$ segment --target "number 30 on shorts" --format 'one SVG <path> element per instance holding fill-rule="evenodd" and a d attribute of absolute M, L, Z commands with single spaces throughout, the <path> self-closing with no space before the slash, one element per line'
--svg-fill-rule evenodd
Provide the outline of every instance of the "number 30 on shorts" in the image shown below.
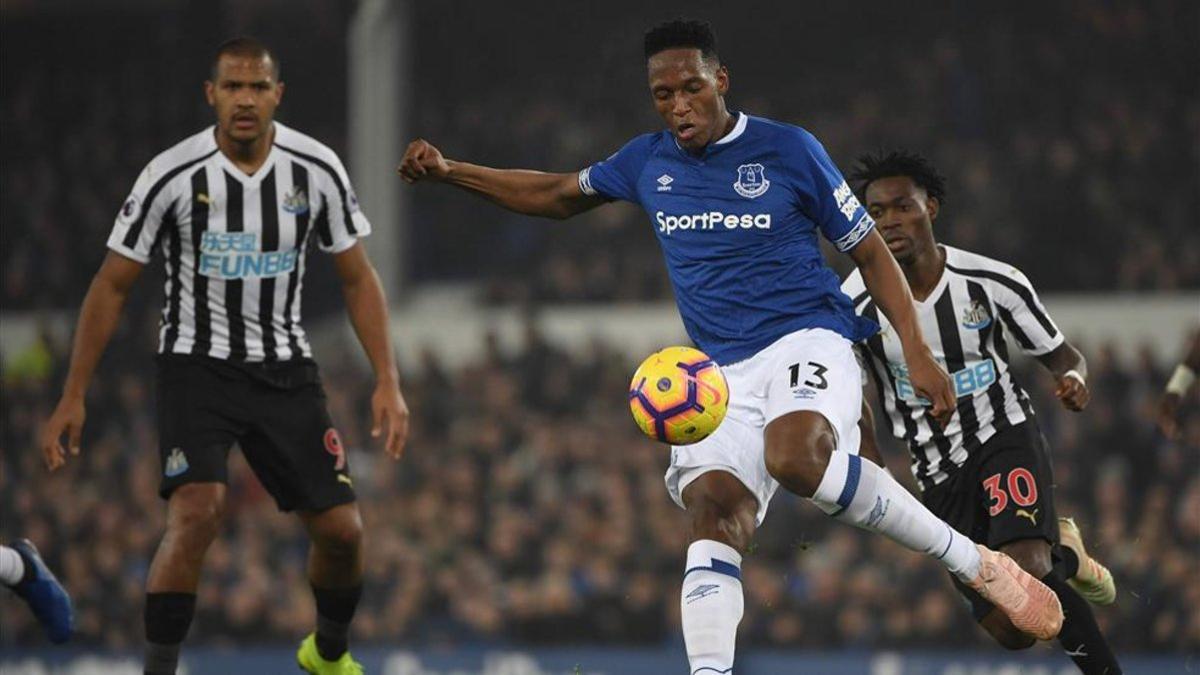
<path fill-rule="evenodd" d="M 1020 507 L 1026 507 L 1035 503 L 1038 499 L 1037 485 L 1031 472 L 1025 468 L 1019 467 L 1009 471 L 1007 478 L 1007 493 L 1001 484 L 1003 473 L 993 474 L 981 483 L 986 490 L 991 501 L 989 505 L 989 516 L 993 517 L 1004 511 L 1010 500 Z"/>

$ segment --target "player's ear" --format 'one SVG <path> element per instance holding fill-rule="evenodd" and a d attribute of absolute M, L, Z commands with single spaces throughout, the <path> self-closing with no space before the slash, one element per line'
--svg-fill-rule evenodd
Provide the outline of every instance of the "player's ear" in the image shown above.
<path fill-rule="evenodd" d="M 285 85 L 282 81 L 275 84 L 275 102 L 277 106 L 280 103 L 283 97 Z"/>
<path fill-rule="evenodd" d="M 211 80 L 206 80 L 204 83 L 204 89 L 207 102 L 210 106 L 215 107 L 215 83 Z"/>
<path fill-rule="evenodd" d="M 937 220 L 936 219 L 940 209 L 940 201 L 935 197 L 926 197 L 926 207 L 931 221 Z"/>
<path fill-rule="evenodd" d="M 728 69 L 723 64 L 717 64 L 714 73 L 716 81 L 717 94 L 724 95 L 728 92 L 730 82 Z"/>

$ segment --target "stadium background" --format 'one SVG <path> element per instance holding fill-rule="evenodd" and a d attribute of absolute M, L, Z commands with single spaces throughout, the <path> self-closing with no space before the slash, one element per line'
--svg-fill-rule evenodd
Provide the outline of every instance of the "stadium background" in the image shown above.
<path fill-rule="evenodd" d="M 941 239 L 1023 267 L 1090 360 L 1093 404 L 1084 415 L 1067 415 L 1053 402 L 1048 376 L 1028 363 L 1023 371 L 1055 454 L 1059 511 L 1079 517 L 1094 552 L 1114 570 L 1122 593 L 1116 606 L 1096 612 L 1118 652 L 1146 672 L 1182 672 L 1200 661 L 1200 406 L 1193 395 L 1182 443 L 1169 443 L 1153 430 L 1153 407 L 1200 305 L 1200 6 L 1188 0 L 1124 3 L 1085 0 L 1027 3 L 682 4 L 513 2 L 137 1 L 95 3 L 0 1 L 0 364 L 0 539 L 34 538 L 75 596 L 80 632 L 71 650 L 50 652 L 22 607 L 0 592 L 0 670 L 24 673 L 55 663 L 68 672 L 137 672 L 143 575 L 163 524 L 153 422 L 152 361 L 161 284 L 154 274 L 142 280 L 89 393 L 84 454 L 56 476 L 46 474 L 32 439 L 59 394 L 75 311 L 100 260 L 113 217 L 142 166 L 156 152 L 212 121 L 200 89 L 214 45 L 232 34 L 256 34 L 278 51 L 288 88 L 278 117 L 341 152 L 377 231 L 369 247 L 388 284 L 414 430 L 403 462 L 390 464 L 365 434 L 370 378 L 347 327 L 328 260 L 313 266 L 304 303 L 335 416 L 347 445 L 368 528 L 368 587 L 354 627 L 355 652 L 377 670 L 395 673 L 651 672 L 676 671 L 683 658 L 676 606 L 686 524 L 661 487 L 667 452 L 637 436 L 623 401 L 628 374 L 649 347 L 683 339 L 654 238 L 637 209 L 615 205 L 563 224 L 527 220 L 439 187 L 406 188 L 390 173 L 405 140 L 425 136 L 451 155 L 494 165 L 574 170 L 609 154 L 632 135 L 657 127 L 645 90 L 639 38 L 648 24 L 683 13 L 713 20 L 732 78 L 731 107 L 802 124 L 821 138 L 844 170 L 861 151 L 898 144 L 929 154 L 951 181 L 939 229 Z M 746 610 L 738 658 L 748 673 L 809 668 L 809 672 L 1075 672 L 1051 646 L 1018 656 L 1000 651 L 972 624 L 939 568 L 888 543 L 827 521 L 809 506 L 781 492 L 746 564 Z M 278 513 L 235 452 L 227 526 L 208 556 L 198 615 L 183 651 L 191 672 L 282 672 L 313 617 L 299 523 Z M 908 477 L 905 453 L 891 444 L 892 471 Z"/>

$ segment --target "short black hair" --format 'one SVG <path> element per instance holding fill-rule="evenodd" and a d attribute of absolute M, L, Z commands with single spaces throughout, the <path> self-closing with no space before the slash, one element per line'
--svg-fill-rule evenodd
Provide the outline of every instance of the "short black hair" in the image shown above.
<path fill-rule="evenodd" d="M 908 177 L 918 186 L 924 189 L 929 197 L 935 198 L 941 203 L 945 202 L 946 188 L 945 179 L 926 158 L 916 153 L 901 149 L 861 155 L 851 174 L 851 180 L 859 183 L 856 191 L 865 201 L 865 194 L 869 185 L 876 180 L 891 177 Z"/>
<path fill-rule="evenodd" d="M 247 36 L 238 36 L 229 39 L 219 45 L 212 60 L 211 77 L 214 82 L 217 77 L 217 67 L 222 56 L 246 57 L 255 59 L 268 58 L 272 65 L 272 73 L 274 78 L 278 83 L 280 76 L 280 64 L 276 55 L 263 43 L 255 38 Z"/>
<path fill-rule="evenodd" d="M 646 60 L 663 51 L 675 48 L 692 48 L 700 50 L 702 58 L 719 61 L 716 36 L 710 24 L 706 21 L 691 19 L 678 18 L 654 26 L 644 34 L 644 55 Z"/>

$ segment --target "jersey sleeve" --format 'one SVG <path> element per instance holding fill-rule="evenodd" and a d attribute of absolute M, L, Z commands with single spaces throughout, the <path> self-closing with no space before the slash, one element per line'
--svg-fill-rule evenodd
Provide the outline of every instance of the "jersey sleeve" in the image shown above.
<path fill-rule="evenodd" d="M 371 231 L 371 224 L 362 211 L 343 164 L 335 154 L 330 152 L 325 158 L 321 171 L 317 172 L 319 190 L 321 194 L 320 207 L 316 216 L 316 224 L 319 248 L 326 253 L 336 254 L 348 250 L 361 238 L 368 236 Z"/>
<path fill-rule="evenodd" d="M 640 204 L 637 189 L 637 180 L 642 172 L 650 153 L 650 146 L 653 135 L 644 135 L 632 140 L 608 158 L 581 170 L 578 175 L 578 183 L 581 191 L 588 195 L 598 195 L 608 200 L 622 200 Z"/>
<path fill-rule="evenodd" d="M 1032 355 L 1046 354 L 1061 345 L 1066 340 L 1049 315 L 1029 280 L 1020 270 L 1013 267 L 1006 273 L 996 272 L 993 277 L 993 297 L 1000 319 L 1012 333 L 1023 352 Z"/>
<path fill-rule="evenodd" d="M 165 222 L 170 220 L 174 198 L 169 189 L 169 177 L 157 176 L 152 163 L 141 172 L 131 192 L 120 209 L 107 242 L 107 247 L 123 256 L 144 264 L 150 263 L 154 245 Z"/>
<path fill-rule="evenodd" d="M 794 177 L 801 207 L 808 217 L 819 226 L 824 236 L 843 252 L 851 251 L 874 227 L 874 221 L 867 213 L 819 141 L 811 133 L 797 128 L 797 135 L 790 149 L 791 157 L 787 158 Z"/>

